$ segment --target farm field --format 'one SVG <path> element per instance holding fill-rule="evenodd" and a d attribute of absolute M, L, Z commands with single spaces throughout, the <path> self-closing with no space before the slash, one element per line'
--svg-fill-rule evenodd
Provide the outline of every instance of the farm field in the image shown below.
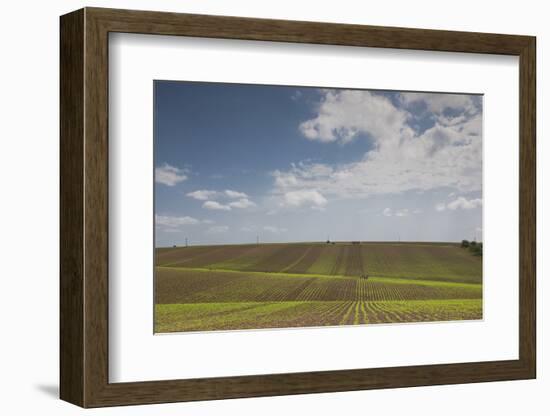
<path fill-rule="evenodd" d="M 452 243 L 363 243 L 313 243 L 262 244 L 160 248 L 155 251 L 155 332 L 167 332 L 346 325 L 482 319 L 482 258 Z"/>

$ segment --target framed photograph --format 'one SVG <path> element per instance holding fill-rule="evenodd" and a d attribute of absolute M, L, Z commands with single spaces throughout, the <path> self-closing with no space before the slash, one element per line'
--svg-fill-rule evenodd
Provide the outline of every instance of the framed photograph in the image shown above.
<path fill-rule="evenodd" d="M 61 16 L 61 398 L 83 407 L 92 407 L 526 379 L 536 377 L 535 288 L 535 159 L 535 37 L 89 8 Z"/>

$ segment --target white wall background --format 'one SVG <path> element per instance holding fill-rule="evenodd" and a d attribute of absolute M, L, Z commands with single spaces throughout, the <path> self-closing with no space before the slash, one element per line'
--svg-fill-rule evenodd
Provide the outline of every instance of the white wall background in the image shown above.
<path fill-rule="evenodd" d="M 550 363 L 544 352 L 550 332 L 543 330 L 547 308 L 543 305 L 544 298 L 550 300 L 549 286 L 544 283 L 543 244 L 550 236 L 549 224 L 542 217 L 543 210 L 549 205 L 548 194 L 542 192 L 550 171 L 541 166 L 550 162 L 550 146 L 543 141 L 544 103 L 550 100 L 545 63 L 550 54 L 550 34 L 544 2 L 532 0 L 479 2 L 468 0 L 443 6 L 440 1 L 419 0 L 414 2 L 403 0 L 382 2 L 281 0 L 265 2 L 241 0 L 220 1 L 212 0 L 160 0 L 82 1 L 54 0 L 46 2 L 20 0 L 3 4 L 0 20 L 2 60 L 0 64 L 0 186 L 2 202 L 0 206 L 0 250 L 2 263 L 0 299 L 0 318 L 2 333 L 0 348 L 0 410 L 5 414 L 44 414 L 69 415 L 84 411 L 58 400 L 58 85 L 58 16 L 83 6 L 96 6 L 303 20 L 536 35 L 538 39 L 538 163 L 539 167 L 538 232 L 539 378 L 534 381 L 507 382 L 268 398 L 91 410 L 88 414 L 117 415 L 160 415 L 164 414 L 193 415 L 318 414 L 382 412 L 386 414 L 435 415 L 495 414 L 506 415 L 524 414 L 541 415 L 548 413 L 547 393 L 550 387 Z"/>

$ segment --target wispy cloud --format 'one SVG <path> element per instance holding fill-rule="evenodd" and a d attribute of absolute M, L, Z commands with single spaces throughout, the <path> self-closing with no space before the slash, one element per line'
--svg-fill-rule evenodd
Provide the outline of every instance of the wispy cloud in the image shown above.
<path fill-rule="evenodd" d="M 207 232 L 210 233 L 224 233 L 228 231 L 229 229 L 229 227 L 225 225 L 219 225 L 215 226 L 212 226 L 208 228 Z"/>
<path fill-rule="evenodd" d="M 303 95 L 301 91 L 300 90 L 296 90 L 291 96 L 291 98 L 294 102 L 295 101 L 299 100 L 302 96 Z"/>
<path fill-rule="evenodd" d="M 274 226 L 268 225 L 263 227 L 263 230 L 276 234 L 283 233 L 289 231 L 285 228 L 278 227 Z"/>
<path fill-rule="evenodd" d="M 403 209 L 396 211 L 395 216 L 400 217 L 405 217 L 409 215 L 409 210 L 407 209 Z"/>
<path fill-rule="evenodd" d="M 201 223 L 201 221 L 193 217 L 187 216 L 173 216 L 159 215 L 155 215 L 155 226 L 160 230 L 166 232 L 175 232 L 179 231 L 187 226 L 193 226 Z"/>
<path fill-rule="evenodd" d="M 155 215 L 155 223 L 158 225 L 170 227 L 176 227 L 186 225 L 193 225 L 201 223 L 198 219 L 188 216 L 171 216 Z"/>
<path fill-rule="evenodd" d="M 174 186 L 188 179 L 187 172 L 186 170 L 175 167 L 166 163 L 162 166 L 155 168 L 155 182 L 168 186 Z"/>
<path fill-rule="evenodd" d="M 417 210 L 411 211 L 407 208 L 398 209 L 396 210 L 392 210 L 391 208 L 387 207 L 382 212 L 383 215 L 389 217 L 393 216 L 400 217 L 406 217 L 412 214 L 417 214 L 421 213 L 421 210 Z"/>

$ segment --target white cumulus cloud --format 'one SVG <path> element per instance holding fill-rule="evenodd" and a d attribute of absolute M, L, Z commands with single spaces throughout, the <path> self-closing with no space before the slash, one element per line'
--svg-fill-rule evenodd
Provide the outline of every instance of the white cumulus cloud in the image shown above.
<path fill-rule="evenodd" d="M 246 198 L 249 196 L 245 193 L 232 190 L 225 190 L 224 193 L 227 197 L 235 199 L 240 198 Z"/>
<path fill-rule="evenodd" d="M 465 94 L 435 93 L 402 93 L 400 96 L 401 101 L 406 104 L 422 102 L 429 111 L 436 113 L 443 113 L 446 109 L 455 110 L 472 114 L 478 111 L 474 102 L 476 96 Z"/>
<path fill-rule="evenodd" d="M 155 182 L 168 186 L 174 186 L 181 182 L 185 181 L 188 177 L 185 170 L 175 167 L 166 163 L 162 166 L 155 168 Z"/>
<path fill-rule="evenodd" d="M 483 206 L 482 205 L 482 199 L 478 198 L 472 199 L 469 200 L 463 197 L 460 197 L 455 200 L 447 204 L 447 208 L 451 210 L 455 210 L 460 209 L 468 210 Z"/>
<path fill-rule="evenodd" d="M 301 132 L 308 139 L 323 142 L 338 142 L 344 145 L 360 135 L 373 145 L 358 161 L 333 165 L 309 162 L 293 163 L 288 170 L 273 171 L 275 194 L 283 195 L 289 192 L 319 190 L 325 198 L 352 198 L 359 199 L 374 195 L 396 194 L 412 190 L 426 191 L 438 188 L 449 188 L 458 192 L 481 191 L 482 173 L 482 122 L 481 113 L 468 95 L 432 94 L 417 96 L 409 101 L 424 100 L 433 111 L 443 111 L 450 107 L 457 114 L 462 114 L 462 118 L 451 123 L 440 122 L 438 118 L 444 114 L 434 113 L 434 125 L 423 131 L 415 131 L 410 124 L 413 115 L 404 107 L 396 106 L 388 97 L 366 91 L 329 91 L 323 93 L 315 116 L 299 125 Z"/>
<path fill-rule="evenodd" d="M 323 207 L 327 204 L 327 200 L 319 191 L 315 190 L 310 190 L 307 189 L 303 190 L 291 191 L 284 193 L 283 198 L 283 205 L 293 207 L 299 207 L 308 206 L 312 208 L 316 208 Z"/>
<path fill-rule="evenodd" d="M 467 199 L 467 198 L 461 196 L 450 202 L 446 204 L 444 203 L 438 203 L 435 207 L 436 211 L 445 211 L 446 209 L 451 210 L 469 210 L 483 206 L 482 205 L 482 199 L 480 198 Z"/>
<path fill-rule="evenodd" d="M 217 191 L 209 190 L 198 190 L 185 194 L 189 197 L 193 198 L 197 200 L 202 200 L 204 201 L 209 199 L 217 195 Z"/>
<path fill-rule="evenodd" d="M 203 205 L 202 206 L 207 209 L 213 210 L 226 211 L 230 211 L 231 207 L 228 205 L 222 204 L 216 201 L 205 201 Z"/>
<path fill-rule="evenodd" d="M 251 201 L 246 193 L 227 189 L 223 191 L 209 190 L 198 190 L 185 194 L 188 196 L 197 200 L 204 201 L 203 208 L 214 210 L 218 210 L 229 211 L 233 208 L 242 209 L 254 207 L 257 205 L 252 201 Z M 223 202 L 224 198 L 226 202 Z M 227 202 L 228 198 L 230 202 Z"/>
<path fill-rule="evenodd" d="M 233 208 L 238 208 L 242 209 L 254 207 L 256 206 L 256 204 L 248 199 L 249 198 L 242 198 L 238 200 L 230 202 L 228 205 Z"/>
<path fill-rule="evenodd" d="M 317 116 L 300 124 L 300 130 L 307 139 L 328 142 L 338 141 L 344 143 L 352 141 L 358 133 L 367 132 L 377 137 L 389 137 L 398 134 L 404 126 L 408 115 L 405 111 L 398 110 L 387 97 L 366 91 L 352 90 L 342 90 L 340 91 L 327 91 L 322 98 Z"/>

